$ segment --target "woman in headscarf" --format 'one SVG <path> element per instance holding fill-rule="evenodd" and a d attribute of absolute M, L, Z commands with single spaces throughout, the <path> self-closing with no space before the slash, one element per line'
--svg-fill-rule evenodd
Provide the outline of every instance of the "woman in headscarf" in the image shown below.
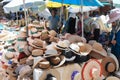
<path fill-rule="evenodd" d="M 119 62 L 120 65 L 120 19 L 119 21 L 120 17 L 120 9 L 113 9 L 109 15 L 110 19 L 108 22 L 108 23 L 112 23 L 112 30 L 110 34 L 110 38 L 111 48 L 111 53 L 113 53 L 117 58 Z"/>

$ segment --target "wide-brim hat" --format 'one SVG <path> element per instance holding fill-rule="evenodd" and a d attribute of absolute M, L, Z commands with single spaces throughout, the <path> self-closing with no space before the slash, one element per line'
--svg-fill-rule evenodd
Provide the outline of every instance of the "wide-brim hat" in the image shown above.
<path fill-rule="evenodd" d="M 61 80 L 62 79 L 61 76 L 60 72 L 58 70 L 54 69 L 50 69 L 46 71 L 45 70 L 45 74 L 41 76 L 40 76 L 39 80 L 46 80 L 46 79 L 49 74 L 53 76 L 55 78 L 57 79 L 55 80 Z"/>
<path fill-rule="evenodd" d="M 50 68 L 50 62 L 44 58 L 40 56 L 38 57 L 34 57 L 34 61 L 33 68 L 38 67 L 42 69 L 46 69 Z"/>
<path fill-rule="evenodd" d="M 80 49 L 80 46 L 79 48 L 78 44 L 72 43 L 71 45 L 70 43 L 69 49 L 76 54 L 81 54 L 79 53 Z"/>
<path fill-rule="evenodd" d="M 109 13 L 109 18 L 110 18 L 108 22 L 109 23 L 111 23 L 119 19 L 120 19 L 120 9 L 118 8 L 111 10 L 110 15 Z"/>
<path fill-rule="evenodd" d="M 44 60 L 44 58 L 40 56 L 38 57 L 34 57 L 33 69 L 34 68 L 35 68 L 40 61 Z"/>
<path fill-rule="evenodd" d="M 45 49 L 44 41 L 43 41 L 39 39 L 32 39 L 30 36 L 28 39 L 27 37 L 28 44 L 33 47 L 35 48 L 44 49 Z"/>
<path fill-rule="evenodd" d="M 112 76 L 110 76 L 105 79 L 106 80 L 120 80 L 118 77 Z"/>
<path fill-rule="evenodd" d="M 62 80 L 67 80 L 65 79 L 70 80 L 81 80 L 82 78 L 81 79 L 81 74 L 82 68 L 79 64 L 75 63 L 76 64 L 70 64 L 65 66 L 64 72 L 63 75 Z"/>
<path fill-rule="evenodd" d="M 92 50 L 92 46 L 90 45 L 85 43 L 79 42 L 78 44 L 80 48 L 80 55 L 85 56 L 89 54 Z"/>
<path fill-rule="evenodd" d="M 102 46 L 103 45 L 97 42 L 95 42 L 92 47 L 92 50 L 89 55 L 92 57 L 99 59 L 103 58 L 109 55 L 107 53 L 105 50 Z"/>
<path fill-rule="evenodd" d="M 65 62 L 66 60 L 65 56 L 61 55 L 59 56 L 60 60 L 60 61 L 58 65 L 52 66 L 55 68 L 62 66 Z"/>
<path fill-rule="evenodd" d="M 110 53 L 107 55 L 109 56 L 114 59 L 114 60 L 116 64 L 116 71 L 120 70 L 119 69 L 119 62 L 117 58 L 114 54 Z"/>
<path fill-rule="evenodd" d="M 42 51 L 44 50 L 38 49 L 34 49 L 32 52 L 32 56 L 34 57 L 38 56 L 42 56 L 44 52 Z"/>
<path fill-rule="evenodd" d="M 59 50 L 64 50 L 68 49 L 68 48 L 70 44 L 71 43 L 67 40 L 62 40 L 64 41 L 58 41 L 58 45 L 57 43 L 56 48 L 61 49 Z"/>
<path fill-rule="evenodd" d="M 86 39 L 83 37 L 81 37 L 77 35 L 73 35 L 69 36 L 69 34 L 67 40 L 69 40 L 71 44 L 72 43 L 76 43 L 81 42 L 86 43 Z"/>
<path fill-rule="evenodd" d="M 104 58 L 103 58 L 101 62 L 102 68 L 102 73 L 104 76 L 108 76 L 110 73 L 115 72 L 116 68 L 116 64 L 113 58 L 108 56 Z"/>
<path fill-rule="evenodd" d="M 100 78 L 102 74 L 102 70 L 100 62 L 95 59 L 92 59 L 90 60 L 83 65 L 82 70 L 82 80 L 92 80 L 93 78 L 93 76 L 99 79 Z"/>

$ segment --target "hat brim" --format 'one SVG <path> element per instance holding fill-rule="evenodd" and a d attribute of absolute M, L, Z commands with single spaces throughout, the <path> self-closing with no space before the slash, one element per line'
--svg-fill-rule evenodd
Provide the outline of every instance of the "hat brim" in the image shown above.
<path fill-rule="evenodd" d="M 103 56 L 108 56 L 107 52 L 103 49 L 101 51 L 95 50 L 97 49 L 93 49 L 91 50 Z"/>
<path fill-rule="evenodd" d="M 120 80 L 118 77 L 112 76 L 110 76 L 105 79 L 107 80 Z"/>
<path fill-rule="evenodd" d="M 67 80 L 65 79 L 69 80 L 73 80 L 71 78 L 74 71 L 78 71 L 78 73 L 80 73 L 79 77 L 80 75 L 80 79 L 79 80 L 83 79 L 81 77 L 81 71 L 82 69 L 80 65 L 75 63 L 76 64 L 70 64 L 65 66 L 64 72 L 63 75 L 63 79 L 61 80 Z"/>
<path fill-rule="evenodd" d="M 69 48 L 65 47 L 62 47 L 58 45 L 55 45 L 56 48 L 62 50 L 67 50 Z"/>
<path fill-rule="evenodd" d="M 85 63 L 82 69 L 82 79 L 85 80 L 92 80 L 92 76 L 91 71 L 92 68 L 97 68 L 97 69 L 99 73 L 97 73 L 100 77 L 102 75 L 102 71 L 100 62 L 94 59 L 92 59 L 90 60 L 89 61 Z"/>
<path fill-rule="evenodd" d="M 87 56 L 92 50 L 92 46 L 91 46 L 88 44 L 84 44 L 86 47 L 86 51 L 84 52 L 80 51 L 80 54 L 83 56 Z"/>
<path fill-rule="evenodd" d="M 111 53 L 109 54 L 108 55 L 113 58 L 116 64 L 116 69 L 118 72 L 119 68 L 119 64 L 118 60 L 115 55 L 114 55 Z"/>
<path fill-rule="evenodd" d="M 113 63 L 116 67 L 116 64 L 113 58 L 108 56 L 108 57 L 103 58 L 101 63 L 102 67 L 102 73 L 104 76 L 108 76 L 109 74 L 110 73 L 106 71 L 106 64 L 109 62 Z"/>
<path fill-rule="evenodd" d="M 65 56 L 61 55 L 60 56 L 61 62 L 57 65 L 52 67 L 56 68 L 61 66 L 65 63 L 66 59 Z"/>
<path fill-rule="evenodd" d="M 34 60 L 33 68 L 35 68 L 39 62 L 43 60 L 44 58 L 40 56 L 41 57 L 35 57 Z"/>

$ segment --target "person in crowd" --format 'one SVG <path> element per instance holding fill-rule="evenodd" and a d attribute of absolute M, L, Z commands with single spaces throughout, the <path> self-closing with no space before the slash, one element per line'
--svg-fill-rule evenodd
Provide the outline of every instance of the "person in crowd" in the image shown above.
<path fill-rule="evenodd" d="M 59 24 L 58 26 L 59 22 L 59 16 L 57 14 L 57 10 L 56 9 L 52 9 L 51 13 L 52 15 L 53 16 L 49 16 L 48 20 L 46 21 L 49 22 L 49 26 L 48 26 L 50 30 L 56 30 L 54 31 L 58 32 Z"/>
<path fill-rule="evenodd" d="M 79 22 L 75 21 L 77 22 L 77 26 L 76 33 L 77 35 L 82 36 L 82 24 L 81 20 L 82 14 L 79 12 L 77 15 L 79 20 L 77 21 Z"/>
<path fill-rule="evenodd" d="M 76 32 L 76 27 L 75 29 L 76 21 L 76 14 L 74 13 L 70 13 L 69 18 L 66 23 L 65 26 L 66 33 L 75 34 Z"/>
<path fill-rule="evenodd" d="M 119 62 L 119 66 L 120 64 L 120 19 L 119 21 L 120 17 L 120 9 L 113 9 L 110 13 L 109 15 L 110 19 L 108 22 L 108 23 L 112 23 L 112 29 L 110 35 L 111 51 L 111 53 L 113 53 L 117 58 Z"/>
<path fill-rule="evenodd" d="M 91 36 L 92 27 L 91 24 L 94 20 L 93 18 L 89 16 L 89 12 L 86 12 L 83 14 L 84 18 L 84 22 L 83 20 L 84 24 L 84 27 L 83 25 L 84 29 L 84 35 L 88 42 L 90 40 Z"/>
<path fill-rule="evenodd" d="M 100 36 L 100 26 L 97 21 L 93 21 L 91 24 L 92 29 L 91 34 L 91 39 L 98 41 Z"/>

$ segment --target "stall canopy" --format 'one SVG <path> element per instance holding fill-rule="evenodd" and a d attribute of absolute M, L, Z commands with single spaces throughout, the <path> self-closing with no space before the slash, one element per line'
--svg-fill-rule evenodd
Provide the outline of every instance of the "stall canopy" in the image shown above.
<path fill-rule="evenodd" d="M 77 13 L 82 11 L 81 8 L 81 6 L 71 6 L 67 8 L 69 12 L 73 13 Z M 96 5 L 95 7 L 91 6 L 83 6 L 83 12 L 86 12 L 98 9 L 98 7 Z"/>
<path fill-rule="evenodd" d="M 12 0 L 10 3 L 6 4 L 3 8 L 5 13 L 14 12 L 16 12 L 20 10 L 20 8 L 24 8 L 23 0 Z M 41 0 L 25 0 L 25 7 L 27 8 L 31 8 L 29 7 L 40 5 L 45 4 L 45 1 Z"/>

